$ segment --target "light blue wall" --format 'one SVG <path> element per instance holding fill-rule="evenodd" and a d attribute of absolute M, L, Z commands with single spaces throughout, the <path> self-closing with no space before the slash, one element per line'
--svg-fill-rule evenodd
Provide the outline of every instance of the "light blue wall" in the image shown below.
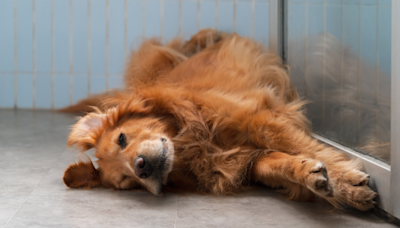
<path fill-rule="evenodd" d="M 255 38 L 261 42 L 268 43 L 268 0 L 191 0 L 53 0 L 0 0 L 0 108 L 53 108 L 59 108 L 74 103 L 90 94 L 99 93 L 108 88 L 118 88 L 122 86 L 122 75 L 124 64 L 124 59 L 131 49 L 137 48 L 143 38 L 160 37 L 167 41 L 180 34 L 186 38 L 203 28 L 210 27 L 229 32 L 237 31 L 238 34 Z"/>
<path fill-rule="evenodd" d="M 122 86 L 121 75 L 123 71 L 124 59 L 131 49 L 137 48 L 143 38 L 162 36 L 165 42 L 180 34 L 187 38 L 200 29 L 210 27 L 229 32 L 235 31 L 241 35 L 252 37 L 264 44 L 268 44 L 268 0 L 175 0 L 107 0 L 96 0 L 0 0 L 0 107 L 10 108 L 15 106 L 22 108 L 51 108 L 52 104 L 57 108 L 74 103 L 90 94 L 102 92 L 107 88 L 117 88 Z M 390 52 L 391 0 L 289 0 L 289 38 L 294 39 L 327 31 L 348 45 L 366 61 L 373 63 L 379 62 L 379 67 L 390 76 Z M 107 8 L 108 10 L 108 37 L 106 33 L 107 28 Z M 35 29 L 35 46 L 32 42 Z M 326 23 L 324 27 L 324 3 Z M 35 23 L 32 22 L 35 14 Z"/>

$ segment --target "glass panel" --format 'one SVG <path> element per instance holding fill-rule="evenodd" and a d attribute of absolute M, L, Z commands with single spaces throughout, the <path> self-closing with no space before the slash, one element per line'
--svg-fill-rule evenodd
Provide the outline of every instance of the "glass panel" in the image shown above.
<path fill-rule="evenodd" d="M 311 119 L 314 132 L 342 144 L 390 163 L 390 112 L 391 38 L 391 0 L 288 0 L 288 56 L 287 61 L 290 68 L 290 73 L 293 84 L 297 87 L 300 96 L 310 101 L 307 107 L 307 115 Z"/>

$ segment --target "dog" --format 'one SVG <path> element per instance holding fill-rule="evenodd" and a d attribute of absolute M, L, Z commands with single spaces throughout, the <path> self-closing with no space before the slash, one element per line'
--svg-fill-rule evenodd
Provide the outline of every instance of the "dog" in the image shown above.
<path fill-rule="evenodd" d="M 163 45 L 155 39 L 144 42 L 137 52 L 133 52 L 124 75 L 125 88 L 121 91 L 115 91 L 92 97 L 63 110 L 71 112 L 80 111 L 90 111 L 89 105 L 97 107 L 79 120 L 73 127 L 67 142 L 67 146 L 74 146 L 83 152 L 94 147 L 98 166 L 97 170 L 91 161 L 83 161 L 70 165 L 64 173 L 63 181 L 70 188 L 92 188 L 102 186 L 107 188 L 122 189 L 144 188 L 156 196 L 162 195 L 163 188 L 188 189 L 216 195 L 237 193 L 255 184 L 261 184 L 277 189 L 290 200 L 307 201 L 316 198 L 326 200 L 337 208 L 349 205 L 363 211 L 374 207 L 377 194 L 368 187 L 369 175 L 361 171 L 360 163 L 349 158 L 313 138 L 310 134 L 309 122 L 304 113 L 305 102 L 300 99 L 295 89 L 291 86 L 287 70 L 281 59 L 250 39 L 205 28 L 185 42 L 177 38 L 167 45 Z"/>

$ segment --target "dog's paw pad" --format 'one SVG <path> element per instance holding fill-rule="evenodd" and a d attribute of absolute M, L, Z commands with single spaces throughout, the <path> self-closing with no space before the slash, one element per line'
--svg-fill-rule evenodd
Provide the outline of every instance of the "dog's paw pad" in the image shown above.
<path fill-rule="evenodd" d="M 317 190 L 318 189 L 326 188 L 328 184 L 329 184 L 327 179 L 325 177 L 324 179 L 320 179 L 315 182 L 315 186 Z"/>
<path fill-rule="evenodd" d="M 318 173 L 322 171 L 324 173 L 326 173 L 326 169 L 323 163 L 322 162 L 318 162 L 311 170 L 310 173 Z"/>
<path fill-rule="evenodd" d="M 316 160 L 314 164 L 310 164 L 312 168 L 309 168 L 309 173 L 306 178 L 306 186 L 312 191 L 318 195 L 322 197 L 329 197 L 333 196 L 333 188 L 330 183 L 325 165 L 321 162 L 317 161 Z"/>

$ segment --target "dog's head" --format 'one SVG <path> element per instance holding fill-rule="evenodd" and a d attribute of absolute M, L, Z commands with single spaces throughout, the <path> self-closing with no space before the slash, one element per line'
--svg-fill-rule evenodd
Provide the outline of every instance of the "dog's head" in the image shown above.
<path fill-rule="evenodd" d="M 80 119 L 74 126 L 68 140 L 68 146 L 73 145 L 84 151 L 95 147 L 99 168 L 96 170 L 91 162 L 82 162 L 69 166 L 64 175 L 64 181 L 67 186 L 72 187 L 93 187 L 100 186 L 109 187 L 117 189 L 132 189 L 142 186 L 146 188 L 155 195 L 161 195 L 161 190 L 162 186 L 167 180 L 168 175 L 172 169 L 174 158 L 174 147 L 171 139 L 177 132 L 174 122 L 173 117 L 135 114 L 128 114 L 121 112 L 118 107 L 109 110 L 104 113 L 91 113 Z"/>

